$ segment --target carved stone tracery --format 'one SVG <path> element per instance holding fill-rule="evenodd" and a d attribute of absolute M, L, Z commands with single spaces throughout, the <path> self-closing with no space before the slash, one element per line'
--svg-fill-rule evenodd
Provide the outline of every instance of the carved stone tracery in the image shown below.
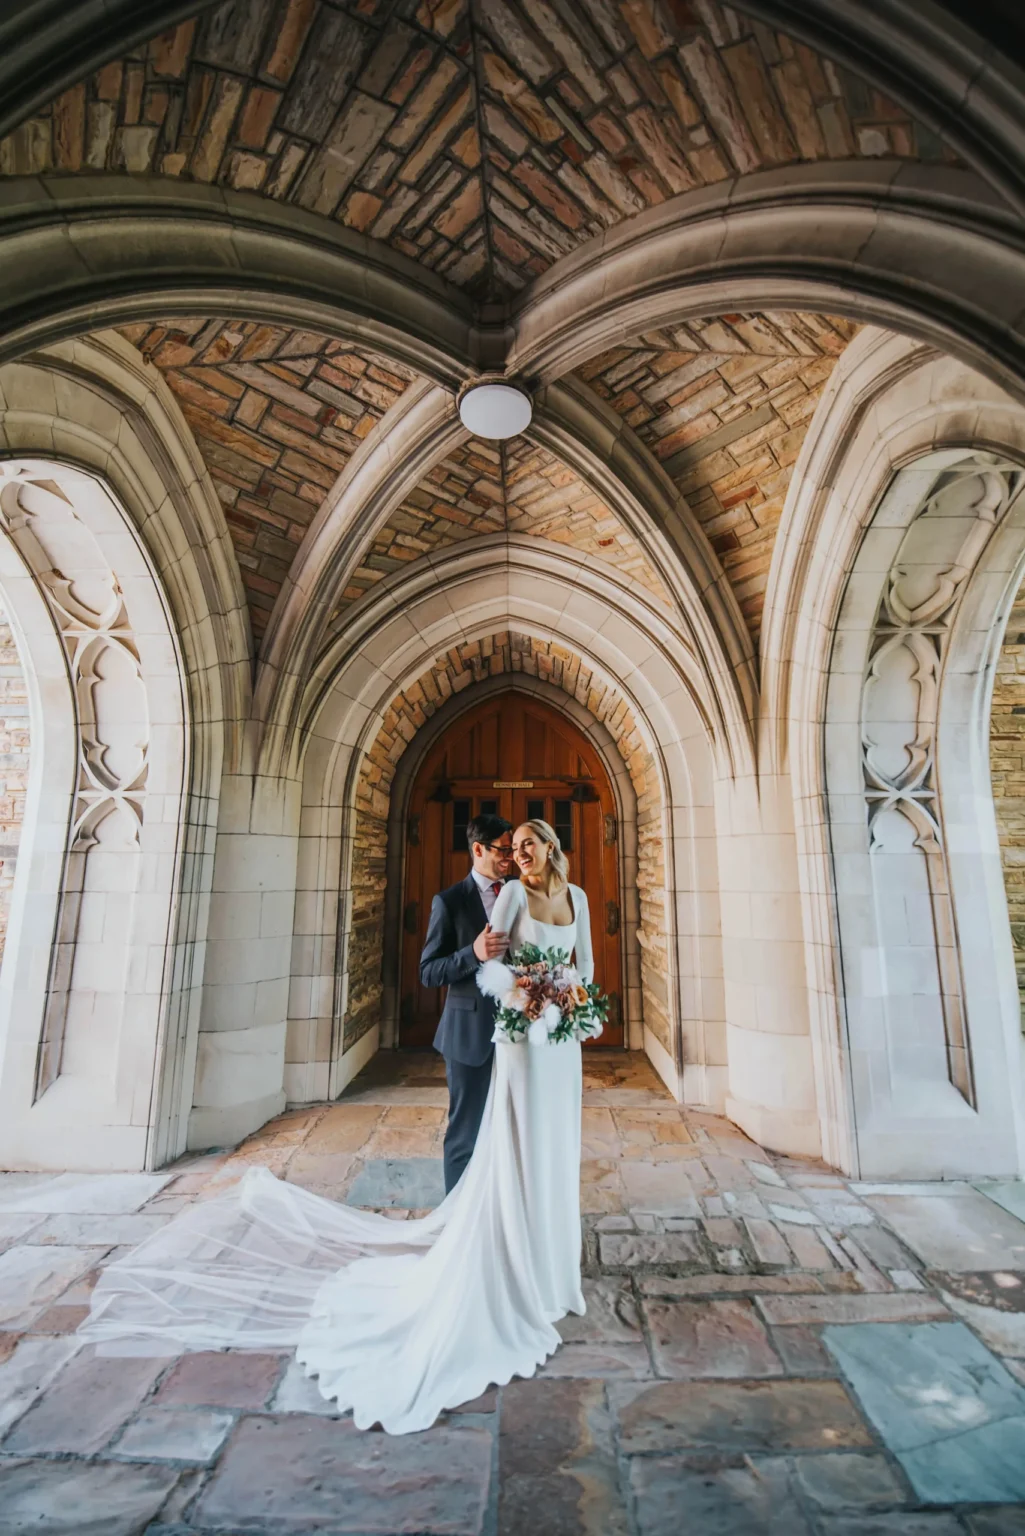
<path fill-rule="evenodd" d="M 139 851 L 149 772 L 149 712 L 140 654 L 119 580 L 94 533 L 83 520 L 64 486 L 35 472 L 30 463 L 0 465 L 0 527 L 14 542 L 45 598 L 65 653 L 76 715 L 77 764 L 46 1010 L 37 1066 L 36 1095 L 42 1094 L 60 1074 L 79 927 L 90 880 L 90 855 L 94 849 L 122 855 Z"/>
<path fill-rule="evenodd" d="M 967 582 L 992 535 L 1025 481 L 1025 471 L 991 454 L 980 453 L 955 460 L 936 475 L 903 537 L 885 583 L 871 638 L 861 706 L 862 771 L 871 855 L 895 854 L 908 886 L 909 908 L 913 908 L 918 877 L 928 895 L 950 1082 L 974 1105 L 974 1087 L 957 934 L 938 785 L 936 742 L 942 681 L 948 641 Z M 905 940 L 895 940 L 893 947 L 924 948 L 912 911 Z M 877 900 L 891 900 L 894 891 L 881 892 L 890 877 L 876 866 Z"/>

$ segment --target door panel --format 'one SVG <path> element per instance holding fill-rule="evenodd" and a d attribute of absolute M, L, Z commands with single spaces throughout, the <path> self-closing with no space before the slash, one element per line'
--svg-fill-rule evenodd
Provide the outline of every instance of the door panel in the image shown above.
<path fill-rule="evenodd" d="M 419 770 L 411 795 L 407 837 L 403 914 L 400 1045 L 419 1048 L 431 1044 L 443 1001 L 443 990 L 420 987 L 419 962 L 433 894 L 465 877 L 471 867 L 464 831 L 470 817 L 485 810 L 497 812 L 515 824 L 539 815 L 556 827 L 569 859 L 571 880 L 585 890 L 590 908 L 596 968 L 595 979 L 613 999 L 602 1045 L 622 1044 L 619 893 L 614 796 L 601 760 L 579 730 L 555 709 L 512 692 L 491 699 L 458 720 L 434 746 Z"/>

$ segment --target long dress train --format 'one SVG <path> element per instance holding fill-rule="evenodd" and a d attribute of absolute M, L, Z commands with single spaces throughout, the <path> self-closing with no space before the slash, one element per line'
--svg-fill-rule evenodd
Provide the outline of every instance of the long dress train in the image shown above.
<path fill-rule="evenodd" d="M 342 1411 L 351 1408 L 360 1429 L 379 1423 L 392 1434 L 425 1429 L 442 1411 L 478 1397 L 488 1386 L 531 1375 L 561 1342 L 553 1323 L 570 1311 L 582 1314 L 579 1205 L 581 1054 L 578 1042 L 538 1045 L 497 1043 L 491 1087 L 474 1154 L 458 1184 L 436 1209 L 421 1220 L 399 1222 L 320 1197 L 254 1167 L 227 1194 L 197 1203 L 102 1274 L 93 1294 L 90 1316 L 78 1331 L 107 1354 L 165 1354 L 217 1348 L 295 1349 L 298 1361 Z M 573 925 L 541 925 L 530 918 L 522 888 L 514 881 L 500 894 L 491 923 L 510 932 L 512 949 L 527 941 L 572 952 L 585 980 L 593 975 L 587 901 L 583 890 L 572 886 Z"/>

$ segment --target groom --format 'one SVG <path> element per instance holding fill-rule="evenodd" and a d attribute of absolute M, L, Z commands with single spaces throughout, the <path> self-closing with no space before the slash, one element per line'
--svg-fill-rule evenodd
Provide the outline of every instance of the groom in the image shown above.
<path fill-rule="evenodd" d="M 434 897 L 420 965 L 421 983 L 426 987 L 448 986 L 448 994 L 433 1043 L 444 1058 L 450 1099 L 449 1120 L 444 1143 L 444 1173 L 446 1193 L 454 1187 L 472 1155 L 486 1102 L 492 1069 L 495 1004 L 476 987 L 476 972 L 485 961 L 505 954 L 508 935 L 491 930 L 490 918 L 499 893 L 512 868 L 512 828 L 509 822 L 495 814 L 481 814 L 471 820 L 466 831 L 473 867 L 465 879 Z"/>

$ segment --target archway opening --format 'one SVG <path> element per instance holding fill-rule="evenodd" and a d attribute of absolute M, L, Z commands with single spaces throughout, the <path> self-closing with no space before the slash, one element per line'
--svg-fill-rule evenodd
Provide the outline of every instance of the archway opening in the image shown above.
<path fill-rule="evenodd" d="M 540 816 L 554 826 L 570 862 L 572 880 L 586 890 L 592 917 L 597 980 L 612 1000 L 602 1044 L 623 1045 L 621 922 L 617 813 L 612 785 L 599 755 L 572 721 L 541 701 L 510 691 L 484 700 L 452 723 L 422 761 L 410 794 L 402 915 L 399 1045 L 422 1048 L 431 1043 L 441 1010 L 442 994 L 419 984 L 419 961 L 433 894 L 465 877 L 469 867 L 466 828 L 471 817 L 482 812 L 496 812 L 514 824 Z"/>
<path fill-rule="evenodd" d="M 857 553 L 837 626 L 827 694 L 825 757 L 840 948 L 850 1049 L 850 1076 L 861 1176 L 955 1177 L 969 1170 L 999 1177 L 1018 1165 L 1022 1094 L 1017 1006 L 989 780 L 988 726 L 991 671 L 1021 558 L 1022 471 L 1017 459 L 988 450 L 953 447 L 926 453 L 893 475 Z"/>
<path fill-rule="evenodd" d="M 189 767 L 188 707 L 177 640 L 161 583 L 111 489 L 95 476 L 55 461 L 17 458 L 0 464 L 0 578 L 10 651 L 16 642 L 32 736 L 20 868 L 13 888 L 0 988 L 0 1162 L 9 1167 L 143 1168 L 158 1163 L 184 1134 L 175 1081 L 182 1057 L 165 1044 L 184 987 L 169 961 L 177 935 L 183 862 L 182 833 Z M 163 1115 L 171 1128 L 160 1141 Z"/>

